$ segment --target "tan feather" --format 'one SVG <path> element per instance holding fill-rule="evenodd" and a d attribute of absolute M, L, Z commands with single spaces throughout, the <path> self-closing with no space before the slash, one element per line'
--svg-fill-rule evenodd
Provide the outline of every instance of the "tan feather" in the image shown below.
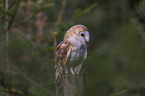
<path fill-rule="evenodd" d="M 56 58 L 56 62 L 57 62 L 55 69 L 55 71 L 57 71 L 59 75 L 55 78 L 57 78 L 57 80 L 61 77 L 63 70 L 64 65 L 65 66 L 67 58 L 68 50 L 69 50 L 71 46 L 68 44 L 66 44 L 62 42 L 57 46 Z"/>

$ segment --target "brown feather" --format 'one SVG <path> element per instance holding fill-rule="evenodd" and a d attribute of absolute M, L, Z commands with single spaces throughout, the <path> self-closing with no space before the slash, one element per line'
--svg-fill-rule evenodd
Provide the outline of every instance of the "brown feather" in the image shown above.
<path fill-rule="evenodd" d="M 61 76 L 63 71 L 63 67 L 64 67 L 67 61 L 67 56 L 68 52 L 71 47 L 69 44 L 62 42 L 57 46 L 56 57 L 56 65 L 55 72 L 56 70 L 60 73 L 59 74 L 57 78 L 58 80 Z"/>

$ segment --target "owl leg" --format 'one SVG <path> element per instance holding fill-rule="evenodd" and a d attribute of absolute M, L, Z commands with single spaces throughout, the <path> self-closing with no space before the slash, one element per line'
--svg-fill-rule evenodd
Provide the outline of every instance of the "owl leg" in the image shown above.
<path fill-rule="evenodd" d="M 81 71 L 82 64 L 80 64 L 76 67 L 75 68 L 75 74 L 79 75 L 80 69 Z"/>
<path fill-rule="evenodd" d="M 64 67 L 65 71 L 64 69 L 65 75 L 62 77 L 67 77 L 69 72 L 68 71 L 67 65 L 65 66 Z"/>
<path fill-rule="evenodd" d="M 68 70 L 67 65 L 63 68 L 65 68 L 65 74 L 68 74 Z"/>
<path fill-rule="evenodd" d="M 70 71 L 72 75 L 76 75 L 75 74 L 73 67 L 70 67 Z"/>

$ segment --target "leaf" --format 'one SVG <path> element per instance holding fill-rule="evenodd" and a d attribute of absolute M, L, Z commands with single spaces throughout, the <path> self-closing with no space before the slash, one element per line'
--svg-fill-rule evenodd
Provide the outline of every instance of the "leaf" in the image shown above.
<path fill-rule="evenodd" d="M 128 89 L 124 89 L 126 90 L 123 90 L 119 92 L 114 93 L 110 96 L 119 96 L 126 93 L 127 91 L 128 93 Z"/>
<path fill-rule="evenodd" d="M 40 8 L 35 11 L 34 13 L 38 13 L 44 10 L 54 6 L 54 3 L 50 3 L 48 4 L 47 4 Z"/>
<path fill-rule="evenodd" d="M 34 16 L 36 16 L 34 15 L 40 12 L 45 10 L 46 9 L 50 8 L 54 6 L 54 3 L 50 3 L 43 6 L 44 7 L 39 8 L 36 10 L 30 15 L 26 18 L 24 20 L 22 23 L 26 22 L 27 21 L 33 17 Z"/>
<path fill-rule="evenodd" d="M 76 10 L 73 16 L 73 19 L 76 21 L 77 20 L 82 16 L 89 12 L 98 5 L 96 3 L 91 5 L 90 6 L 83 10 L 79 9 Z"/>
<path fill-rule="evenodd" d="M 12 94 L 23 95 L 23 92 L 19 90 L 14 89 L 14 88 L 10 90 L 11 89 L 4 88 L 0 88 L 0 91 L 5 92 L 12 93 L 10 92 L 14 93 Z"/>
<path fill-rule="evenodd" d="M 18 10 L 20 2 L 17 2 L 16 5 L 15 5 L 13 10 L 11 11 L 13 11 L 11 17 L 11 18 L 9 22 L 8 29 L 10 29 L 10 28 L 13 23 Z"/>
<path fill-rule="evenodd" d="M 145 15 L 145 0 L 143 0 L 143 1 L 139 3 L 139 4 L 136 8 L 136 12 L 139 17 L 143 20 L 145 21 L 145 17 L 144 19 Z"/>

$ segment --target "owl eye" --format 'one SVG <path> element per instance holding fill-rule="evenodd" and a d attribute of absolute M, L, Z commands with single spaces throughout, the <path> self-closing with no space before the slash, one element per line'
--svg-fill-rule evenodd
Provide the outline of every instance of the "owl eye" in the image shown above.
<path fill-rule="evenodd" d="M 84 37 L 86 35 L 82 34 L 80 35 Z"/>

